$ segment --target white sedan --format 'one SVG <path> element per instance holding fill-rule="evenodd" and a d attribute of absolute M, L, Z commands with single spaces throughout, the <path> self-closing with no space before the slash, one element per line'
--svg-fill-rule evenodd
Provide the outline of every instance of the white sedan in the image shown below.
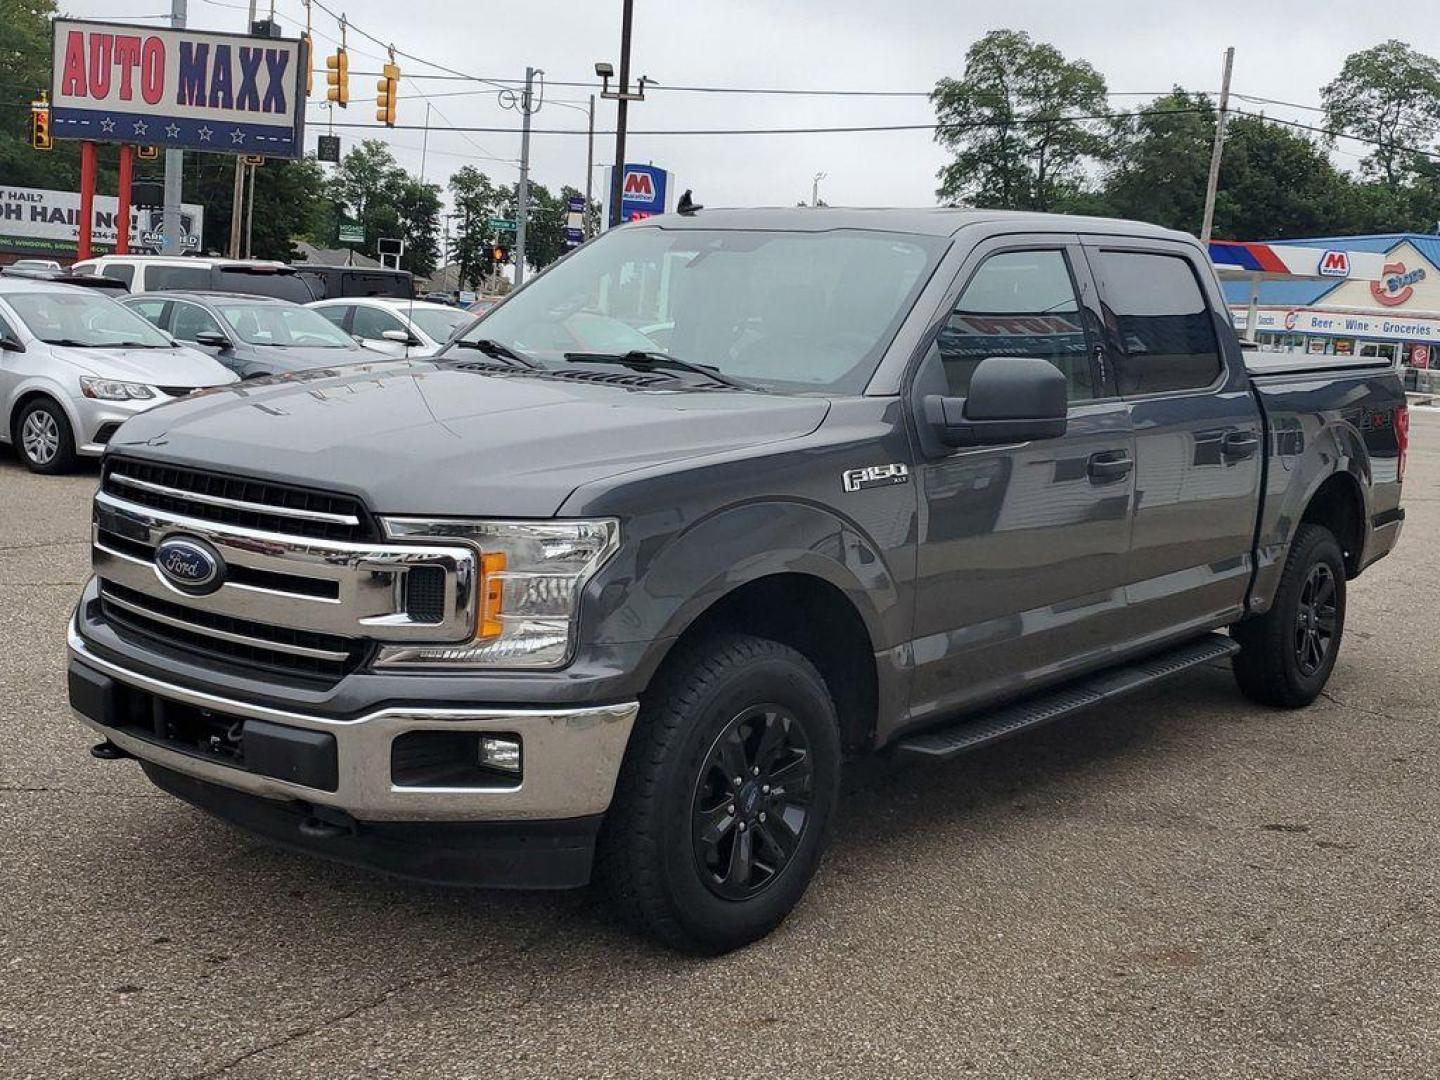
<path fill-rule="evenodd" d="M 476 317 L 462 309 L 432 302 L 386 297 L 340 297 L 314 302 L 308 305 L 338 327 L 355 337 L 363 347 L 394 357 L 427 357 L 436 354 L 457 330 L 470 324 Z"/>

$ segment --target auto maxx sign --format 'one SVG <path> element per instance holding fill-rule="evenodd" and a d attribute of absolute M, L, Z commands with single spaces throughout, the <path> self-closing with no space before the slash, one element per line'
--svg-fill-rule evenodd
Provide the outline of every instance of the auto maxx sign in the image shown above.
<path fill-rule="evenodd" d="M 302 41 L 62 19 L 54 20 L 51 128 L 56 138 L 124 143 L 287 158 L 299 157 L 303 149 L 305 56 Z"/>

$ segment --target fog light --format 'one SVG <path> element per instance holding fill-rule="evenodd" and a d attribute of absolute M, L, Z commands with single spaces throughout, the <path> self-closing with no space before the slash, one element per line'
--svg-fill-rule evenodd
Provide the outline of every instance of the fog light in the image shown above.
<path fill-rule="evenodd" d="M 521 770 L 521 745 L 518 739 L 484 735 L 479 739 L 479 760 L 481 765 L 499 770 L 518 774 Z"/>

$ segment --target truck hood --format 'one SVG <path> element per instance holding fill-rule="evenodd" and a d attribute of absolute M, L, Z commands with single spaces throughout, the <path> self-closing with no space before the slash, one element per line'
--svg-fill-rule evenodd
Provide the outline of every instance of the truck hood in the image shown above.
<path fill-rule="evenodd" d="M 157 386 L 178 387 L 208 387 L 229 384 L 236 381 L 236 376 L 222 365 L 204 353 L 182 346 L 167 348 L 82 347 L 49 345 L 53 355 L 89 375 Z"/>
<path fill-rule="evenodd" d="M 575 381 L 523 371 L 487 373 L 413 359 L 330 373 L 316 372 L 274 377 L 204 392 L 128 421 L 110 442 L 113 453 L 354 494 L 378 513 L 444 516 L 551 517 L 575 488 L 628 470 L 801 436 L 816 430 L 829 408 L 827 400 L 723 390 L 640 390 Z"/>

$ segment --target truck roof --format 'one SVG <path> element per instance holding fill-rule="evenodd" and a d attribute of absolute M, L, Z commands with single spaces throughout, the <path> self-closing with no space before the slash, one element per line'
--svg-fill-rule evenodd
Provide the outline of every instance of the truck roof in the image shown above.
<path fill-rule="evenodd" d="M 659 227 L 677 229 L 765 229 L 815 232 L 839 229 L 865 229 L 948 237 L 969 226 L 999 222 L 1009 223 L 1018 229 L 1042 232 L 1078 232 L 1195 240 L 1192 235 L 1137 221 L 1022 211 L 946 208 L 818 207 L 718 208 L 704 207 L 694 213 L 657 215 L 631 224 L 627 227 Z"/>

